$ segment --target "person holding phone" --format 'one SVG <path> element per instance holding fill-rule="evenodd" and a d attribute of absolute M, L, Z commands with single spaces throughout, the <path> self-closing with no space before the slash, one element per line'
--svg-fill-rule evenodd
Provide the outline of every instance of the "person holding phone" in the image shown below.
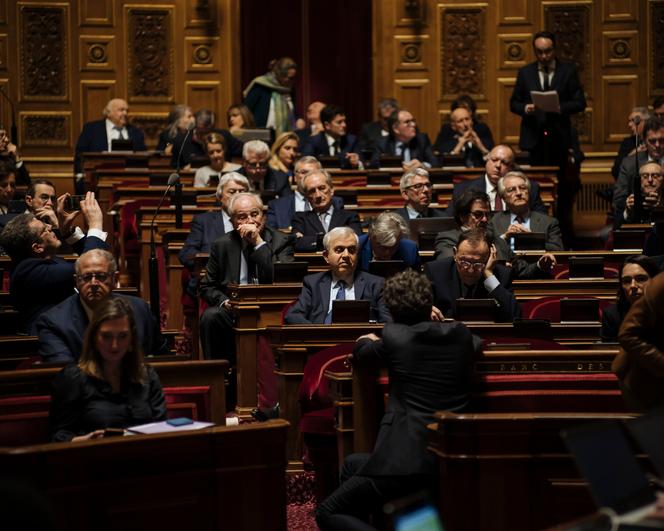
<path fill-rule="evenodd" d="M 78 364 L 65 367 L 54 380 L 49 420 L 51 437 L 54 442 L 88 440 L 98 438 L 127 427 L 166 419 L 166 403 L 159 379 L 153 368 L 144 364 L 142 348 L 138 339 L 136 325 L 131 305 L 124 298 L 108 298 L 94 311 L 84 338 L 83 351 Z"/>

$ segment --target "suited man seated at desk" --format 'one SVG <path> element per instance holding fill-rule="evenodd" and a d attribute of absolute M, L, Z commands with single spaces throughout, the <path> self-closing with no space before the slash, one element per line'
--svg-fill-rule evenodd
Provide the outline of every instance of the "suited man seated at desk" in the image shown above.
<path fill-rule="evenodd" d="M 36 320 L 42 313 L 69 297 L 74 291 L 74 265 L 57 256 L 61 242 L 49 225 L 35 218 L 33 214 L 23 212 L 7 224 L 0 235 L 0 244 L 11 258 L 14 266 L 10 280 L 10 294 L 13 305 L 20 314 L 20 321 L 25 327 L 27 333 L 34 335 L 36 331 Z M 60 197 L 56 208 L 60 221 L 61 233 L 79 254 L 96 248 L 107 249 L 106 234 L 102 229 L 103 214 L 92 192 L 88 192 L 80 204 L 81 211 L 65 212 L 64 205 L 67 194 Z M 77 240 L 72 225 L 75 218 L 82 213 L 88 228 L 86 235 Z"/>
<path fill-rule="evenodd" d="M 321 170 L 323 165 L 313 156 L 304 156 L 295 161 L 293 176 L 296 187 L 293 194 L 271 200 L 268 204 L 267 219 L 267 225 L 274 229 L 286 229 L 290 230 L 293 222 L 293 218 L 296 212 L 303 212 L 311 210 L 311 205 L 304 193 L 302 182 L 304 177 L 315 170 Z M 344 205 L 343 199 L 339 197 L 333 196 L 332 203 L 336 209 L 343 209 Z"/>
<path fill-rule="evenodd" d="M 206 359 L 227 359 L 234 366 L 236 358 L 234 330 L 235 316 L 232 309 L 227 288 L 228 284 L 272 283 L 274 261 L 289 262 L 293 260 L 294 250 L 291 237 L 265 226 L 263 204 L 259 196 L 251 193 L 236 193 L 230 200 L 228 209 L 234 229 L 215 240 L 210 247 L 210 255 L 206 268 L 206 273 L 200 284 L 200 296 L 208 306 L 200 319 L 200 333 L 203 352 Z"/>
<path fill-rule="evenodd" d="M 474 126 L 472 113 L 469 109 L 463 106 L 459 106 L 451 112 L 450 119 L 450 124 L 454 134 L 450 139 L 441 143 L 438 148 L 443 159 L 448 154 L 463 157 L 465 167 L 482 167 L 485 161 L 484 158 L 493 146 L 493 139 L 489 130 L 485 126 L 488 136 L 481 136 Z"/>
<path fill-rule="evenodd" d="M 264 142 L 259 140 L 253 140 L 245 143 L 242 149 L 242 167 L 238 172 L 246 176 L 250 182 L 253 189 L 258 193 L 268 190 L 274 191 L 278 197 L 283 197 L 288 196 L 292 194 L 289 182 L 289 178 L 287 174 L 269 167 L 268 161 L 271 155 L 269 146 Z"/>
<path fill-rule="evenodd" d="M 480 354 L 480 340 L 461 322 L 442 323 L 429 321 L 433 300 L 431 285 L 424 275 L 411 271 L 405 271 L 387 279 L 384 291 L 385 302 L 395 321 L 383 327 L 382 340 L 372 333 L 359 337 L 353 349 L 353 365 L 388 367 L 390 394 L 372 454 L 357 453 L 348 456 L 342 465 L 340 487 L 319 505 L 316 515 L 317 524 L 322 531 L 375 529 L 367 523 L 370 514 L 379 512 L 386 502 L 423 490 L 436 491 L 437 468 L 435 455 L 427 449 L 429 438 L 427 426 L 433 422 L 435 411 L 463 411 L 471 399 L 473 364 Z"/>
<path fill-rule="evenodd" d="M 197 215 L 193 218 L 189 233 L 178 256 L 179 260 L 192 274 L 195 267 L 195 254 L 200 253 L 208 253 L 212 243 L 218 238 L 234 230 L 228 209 L 231 198 L 238 193 L 250 191 L 250 186 L 246 177 L 236 172 L 231 172 L 222 176 L 216 190 L 216 197 L 221 206 L 219 210 L 202 213 Z M 193 297 L 197 296 L 198 279 L 193 276 L 190 276 L 185 289 Z"/>
<path fill-rule="evenodd" d="M 383 302 L 382 293 L 384 280 L 380 277 L 358 270 L 358 235 L 349 227 L 336 227 L 328 232 L 323 239 L 324 250 L 323 257 L 330 267 L 329 271 L 308 275 L 304 279 L 302 292 L 294 305 L 290 307 L 285 317 L 286 324 L 328 324 L 332 322 L 332 304 L 334 300 L 370 300 L 370 319 L 379 322 L 389 322 L 391 318 Z"/>
<path fill-rule="evenodd" d="M 307 141 L 302 147 L 302 154 L 318 157 L 323 156 L 339 157 L 341 168 L 348 169 L 357 168 L 360 163 L 358 141 L 355 135 L 347 133 L 346 115 L 343 109 L 336 105 L 327 105 L 321 110 L 320 117 L 324 130 L 316 135 L 309 137 Z"/>
<path fill-rule="evenodd" d="M 639 217 L 635 209 L 634 192 L 627 197 L 623 214 L 623 218 L 626 223 L 635 223 L 648 222 L 653 208 L 662 207 L 662 192 L 664 181 L 664 176 L 662 166 L 658 163 L 650 161 L 644 164 L 639 169 L 639 174 L 642 198 L 642 207 Z"/>
<path fill-rule="evenodd" d="M 531 210 L 529 204 L 531 182 L 522 172 L 511 171 L 498 181 L 498 190 L 508 210 L 495 213 L 490 222 L 491 229 L 496 236 L 505 239 L 514 249 L 513 235 L 520 233 L 536 232 L 545 234 L 545 249 L 549 251 L 564 250 L 562 238 L 558 220 L 550 216 Z"/>
<path fill-rule="evenodd" d="M 481 229 L 476 228 L 463 232 L 460 236 L 453 256 L 430 262 L 425 265 L 425 274 L 433 282 L 434 298 L 434 309 L 431 317 L 435 319 L 450 318 L 457 319 L 456 303 L 457 299 L 496 299 L 497 305 L 497 321 L 510 322 L 521 316 L 521 309 L 509 287 L 510 281 L 510 272 L 506 267 L 496 264 L 497 256 L 496 248 L 487 232 Z"/>
<path fill-rule="evenodd" d="M 349 227 L 359 235 L 362 231 L 360 222 L 356 213 L 336 207 L 333 201 L 334 197 L 334 189 L 330 174 L 324 170 L 315 170 L 302 178 L 302 188 L 311 206 L 311 210 L 294 213 L 292 228 L 297 237 L 296 250 L 302 252 L 320 251 L 320 236 L 337 227 L 345 226 Z"/>
<path fill-rule="evenodd" d="M 44 362 L 67 363 L 78 362 L 82 351 L 84 334 L 92 314 L 98 307 L 110 298 L 122 298 L 132 307 L 138 340 L 146 354 L 169 354 L 167 341 L 163 337 L 147 303 L 141 298 L 114 294 L 113 290 L 118 284 L 119 275 L 116 262 L 111 253 L 100 249 L 93 249 L 80 256 L 75 263 L 75 280 L 77 293 L 72 295 L 40 316 L 36 324 L 37 334 L 39 338 L 39 352 Z"/>
<path fill-rule="evenodd" d="M 86 123 L 77 141 L 75 149 L 74 168 L 76 179 L 76 190 L 78 194 L 82 194 L 84 190 L 83 173 L 81 154 L 87 152 L 97 152 L 112 151 L 112 140 L 131 140 L 132 151 L 146 151 L 143 131 L 128 124 L 128 113 L 129 107 L 126 101 L 117 97 L 107 103 L 102 113 L 104 119 Z"/>
<path fill-rule="evenodd" d="M 423 168 L 417 168 L 412 170 L 405 172 L 400 181 L 400 190 L 405 203 L 404 207 L 393 211 L 399 215 L 407 222 L 411 219 L 437 217 L 445 217 L 444 211 L 438 209 L 430 208 L 433 186 L 430 180 L 428 171 Z"/>
<path fill-rule="evenodd" d="M 383 212 L 370 222 L 369 233 L 359 236 L 359 268 L 364 271 L 368 271 L 371 261 L 396 260 L 403 261 L 405 267 L 409 267 L 420 271 L 420 259 L 417 244 L 408 237 L 410 233 L 407 225 L 401 216 L 393 212 Z"/>

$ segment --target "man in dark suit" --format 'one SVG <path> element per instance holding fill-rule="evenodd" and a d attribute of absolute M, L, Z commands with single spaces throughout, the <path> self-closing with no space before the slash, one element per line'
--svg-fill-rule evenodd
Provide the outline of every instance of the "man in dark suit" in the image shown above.
<path fill-rule="evenodd" d="M 293 245 L 290 237 L 265 226 L 262 202 L 258 196 L 248 193 L 237 193 L 232 198 L 229 205 L 229 212 L 234 230 L 215 240 L 210 248 L 210 255 L 206 268 L 206 274 L 200 285 L 200 296 L 208 306 L 200 320 L 201 341 L 205 359 L 228 359 L 234 366 L 236 357 L 235 352 L 235 341 L 233 329 L 235 318 L 227 291 L 228 284 L 271 283 L 273 278 L 273 263 L 277 261 L 289 262 L 293 260 Z"/>
<path fill-rule="evenodd" d="M 529 202 L 530 180 L 522 173 L 513 170 L 500 179 L 498 185 L 499 191 L 508 210 L 494 214 L 490 222 L 491 228 L 495 236 L 503 238 L 513 248 L 511 240 L 513 235 L 520 233 L 536 232 L 545 234 L 545 249 L 549 251 L 563 251 L 564 247 L 557 218 L 530 211 Z"/>
<path fill-rule="evenodd" d="M 19 215 L 7 224 L 0 236 L 0 244 L 12 259 L 14 266 L 10 280 L 10 294 L 12 303 L 20 315 L 20 322 L 25 326 L 28 333 L 34 335 L 36 321 L 39 315 L 70 296 L 74 290 L 74 265 L 57 256 L 61 242 L 48 225 L 35 218 L 33 214 L 25 213 Z M 80 204 L 88 229 L 86 236 L 76 241 L 69 238 L 67 240 L 79 254 L 95 248 L 106 249 L 106 233 L 102 231 L 103 221 L 103 214 L 92 192 L 88 192 Z M 69 213 L 64 211 L 65 194 L 59 198 L 57 211 L 60 218 L 60 225 L 63 236 L 75 238 L 71 223 L 80 212 Z"/>
<path fill-rule="evenodd" d="M 444 211 L 438 209 L 430 208 L 433 186 L 430 180 L 428 172 L 421 167 L 405 172 L 400 181 L 400 190 L 405 203 L 404 207 L 393 211 L 398 214 L 407 222 L 411 219 L 437 217 L 446 217 Z"/>
<path fill-rule="evenodd" d="M 388 119 L 399 107 L 397 100 L 393 98 L 387 98 L 379 101 L 378 106 L 378 120 L 363 124 L 360 135 L 359 142 L 359 147 L 360 151 L 372 151 L 378 142 L 389 135 L 389 131 L 387 123 Z"/>
<path fill-rule="evenodd" d="M 496 263 L 497 251 L 484 230 L 472 229 L 461 234 L 453 256 L 426 263 L 425 272 L 434 285 L 434 310 L 432 316 L 438 319 L 445 317 L 457 318 L 456 301 L 461 298 L 470 299 L 481 299 L 494 298 L 497 303 L 496 320 L 510 322 L 521 316 L 520 307 L 509 288 L 510 272 L 504 267 Z"/>
<path fill-rule="evenodd" d="M 633 108 L 628 118 L 627 124 L 632 133 L 631 135 L 623 139 L 619 147 L 618 152 L 613 164 L 611 173 L 615 180 L 618 178 L 623 160 L 628 156 L 633 155 L 638 147 L 642 147 L 643 141 L 643 131 L 647 121 L 651 116 L 648 107 L 638 106 Z"/>
<path fill-rule="evenodd" d="M 651 213 L 654 208 L 662 206 L 662 190 L 664 182 L 664 175 L 662 166 L 658 162 L 651 161 L 643 164 L 639 169 L 641 197 L 642 202 L 640 212 L 635 207 L 635 197 L 634 192 L 627 197 L 625 210 L 622 217 L 626 223 L 636 223 L 649 222 L 651 219 Z"/>
<path fill-rule="evenodd" d="M 461 322 L 444 323 L 429 321 L 433 299 L 430 282 L 422 275 L 408 270 L 386 280 L 384 294 L 385 301 L 395 321 L 384 326 L 381 340 L 374 334 L 361 335 L 353 350 L 353 365 L 387 366 L 390 383 L 389 399 L 372 454 L 351 454 L 343 463 L 340 487 L 319 505 L 316 515 L 317 524 L 322 531 L 373 529 L 366 523 L 369 515 L 380 510 L 386 502 L 404 497 L 416 491 L 428 490 L 435 491 L 437 465 L 435 455 L 427 449 L 429 438 L 427 426 L 433 422 L 435 411 L 462 411 L 468 404 L 471 396 L 473 364 L 480 354 L 480 340 Z"/>
<path fill-rule="evenodd" d="M 235 157 L 242 157 L 243 142 L 226 130 L 215 128 L 215 115 L 211 110 L 203 109 L 195 113 L 194 129 L 190 131 L 180 131 L 173 141 L 171 163 L 171 167 L 176 168 L 184 168 L 190 165 L 193 158 L 208 157 L 205 138 L 208 134 L 214 132 L 220 134 L 224 139 L 226 143 L 225 156 L 229 161 Z"/>
<path fill-rule="evenodd" d="M 347 226 L 351 228 L 358 234 L 363 233 L 357 213 L 338 208 L 333 204 L 334 190 L 330 174 L 324 170 L 315 170 L 304 177 L 302 183 L 303 190 L 311 206 L 311 210 L 297 213 L 293 216 L 292 230 L 297 236 L 296 250 L 304 252 L 321 250 L 319 245 L 320 235 L 324 234 L 336 227 Z"/>
<path fill-rule="evenodd" d="M 489 129 L 485 127 L 484 131 L 488 132 L 488 136 L 480 135 L 480 130 L 476 131 L 473 125 L 473 119 L 471 111 L 463 106 L 459 106 L 451 112 L 450 119 L 450 123 L 454 133 L 453 137 L 436 146 L 439 150 L 441 157 L 447 154 L 462 156 L 466 167 L 483 167 L 485 162 L 484 158 L 493 147 L 493 139 Z"/>
<path fill-rule="evenodd" d="M 217 210 L 199 214 L 193 218 L 189 233 L 178 256 L 179 260 L 192 274 L 195 267 L 195 254 L 200 253 L 205 253 L 209 252 L 211 244 L 217 239 L 225 234 L 234 230 L 228 211 L 230 201 L 234 194 L 250 191 L 249 183 L 246 177 L 235 172 L 230 172 L 222 176 L 217 187 L 216 196 L 221 208 Z M 197 296 L 198 279 L 191 275 L 185 289 L 193 297 Z"/>
<path fill-rule="evenodd" d="M 390 135 L 376 143 L 372 157 L 372 166 L 376 167 L 380 165 L 380 155 L 396 156 L 401 158 L 404 171 L 420 168 L 439 167 L 439 160 L 434 156 L 429 138 L 426 134 L 417 132 L 416 120 L 409 111 L 403 109 L 394 112 L 388 120 L 388 128 Z"/>
<path fill-rule="evenodd" d="M 132 305 L 139 340 L 145 354 L 169 354 L 168 345 L 161 333 L 147 303 L 140 298 L 113 294 L 113 289 L 118 281 L 117 263 L 109 252 L 99 249 L 94 249 L 85 253 L 78 258 L 75 265 L 75 280 L 78 293 L 72 295 L 40 316 L 36 324 L 37 334 L 39 338 L 39 353 L 45 362 L 77 363 L 81 354 L 84 335 L 89 323 L 89 315 L 104 301 L 109 297 L 123 297 Z"/>
<path fill-rule="evenodd" d="M 380 277 L 357 270 L 359 248 L 357 235 L 350 227 L 337 227 L 328 232 L 323 239 L 324 250 L 323 255 L 331 270 L 325 272 L 305 276 L 302 291 L 296 302 L 288 311 L 285 317 L 286 324 L 328 324 L 332 322 L 332 300 L 370 300 L 370 319 L 380 322 L 386 322 L 391 320 L 389 313 L 383 304 L 382 291 L 384 280 Z"/>
<path fill-rule="evenodd" d="M 530 153 L 530 164 L 537 166 L 559 166 L 557 193 L 557 210 L 555 214 L 562 224 L 563 233 L 566 240 L 573 238 L 572 210 L 575 196 L 580 188 L 579 169 L 583 154 L 580 149 L 578 135 L 571 122 L 571 115 L 583 112 L 586 106 L 586 101 L 575 64 L 558 61 L 555 53 L 556 35 L 546 30 L 534 34 L 533 47 L 537 61 L 524 66 L 518 71 L 516 83 L 510 101 L 510 108 L 512 112 L 522 117 L 519 144 L 521 149 Z M 553 112 L 546 112 L 533 104 L 532 91 L 539 92 L 556 91 L 559 101 L 559 108 Z"/>
<path fill-rule="evenodd" d="M 320 118 L 324 130 L 318 134 L 310 137 L 301 149 L 303 154 L 317 157 L 324 156 L 338 157 L 340 161 L 340 167 L 346 169 L 357 168 L 360 161 L 358 151 L 357 136 L 347 133 L 346 117 L 342 107 L 335 105 L 328 105 L 320 112 Z"/>
<path fill-rule="evenodd" d="M 242 168 L 238 172 L 248 178 L 254 190 L 258 193 L 268 190 L 274 191 L 278 197 L 284 197 L 292 194 L 287 174 L 269 167 L 268 162 L 270 155 L 270 150 L 268 146 L 265 142 L 258 140 L 252 140 L 245 143 L 242 150 Z"/>
<path fill-rule="evenodd" d="M 625 215 L 626 201 L 629 195 L 634 193 L 634 181 L 640 167 L 647 162 L 652 161 L 662 164 L 664 160 L 664 119 L 656 117 L 648 119 L 643 130 L 646 150 L 624 158 L 621 166 L 619 175 L 614 187 L 613 198 L 614 224 L 614 228 L 619 228 L 625 221 Z"/>
<path fill-rule="evenodd" d="M 77 192 L 82 193 L 83 188 L 78 183 L 82 181 L 82 175 L 81 154 L 85 152 L 94 152 L 111 151 L 111 144 L 113 140 L 123 139 L 132 141 L 132 151 L 145 151 L 146 149 L 143 132 L 139 129 L 128 124 L 128 105 L 125 100 L 117 98 L 109 101 L 103 111 L 104 119 L 86 123 L 79 137 L 75 148 L 74 171 L 77 177 Z"/>
<path fill-rule="evenodd" d="M 452 200 L 444 215 L 455 216 L 454 206 L 457 200 L 468 190 L 479 190 L 484 192 L 488 195 L 491 209 L 499 212 L 504 210 L 505 206 L 497 189 L 498 180 L 508 172 L 515 168 L 514 160 L 515 156 L 513 151 L 509 146 L 500 144 L 494 147 L 487 155 L 485 166 L 486 172 L 484 176 L 475 179 L 462 181 L 454 186 Z M 531 210 L 548 214 L 548 210 L 541 200 L 538 182 L 531 182 L 530 205 Z"/>
<path fill-rule="evenodd" d="M 304 128 L 294 130 L 294 133 L 298 135 L 300 150 L 308 142 L 309 138 L 318 134 L 323 130 L 320 117 L 320 113 L 325 106 L 325 103 L 319 101 L 315 101 L 310 103 L 306 111 L 306 123 Z"/>

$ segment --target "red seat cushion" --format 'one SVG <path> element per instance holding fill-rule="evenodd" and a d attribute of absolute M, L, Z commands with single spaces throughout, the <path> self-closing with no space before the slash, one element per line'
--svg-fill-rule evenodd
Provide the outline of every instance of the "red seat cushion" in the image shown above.
<path fill-rule="evenodd" d="M 303 415 L 300 421 L 300 431 L 303 433 L 325 435 L 335 435 L 335 407 L 330 407 L 328 408 L 310 411 L 304 414 Z"/>

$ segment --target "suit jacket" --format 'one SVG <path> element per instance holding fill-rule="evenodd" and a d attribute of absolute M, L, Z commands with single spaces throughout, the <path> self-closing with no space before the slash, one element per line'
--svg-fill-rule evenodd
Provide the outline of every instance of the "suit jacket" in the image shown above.
<path fill-rule="evenodd" d="M 20 322 L 25 325 L 27 333 L 35 336 L 36 330 L 36 320 L 42 313 L 69 297 L 74 291 L 75 284 L 74 279 L 75 269 L 74 264 L 57 256 L 51 259 L 33 258 L 27 258 L 18 263 L 12 271 L 10 281 L 10 295 L 13 305 L 20 314 Z M 106 243 L 93 235 L 82 239 L 73 246 L 78 254 L 94 249 L 107 249 Z"/>
<path fill-rule="evenodd" d="M 263 180 L 262 187 L 263 190 L 274 190 L 279 197 L 289 196 L 293 193 L 290 186 L 288 174 L 278 170 L 268 167 L 266 174 Z M 246 174 L 245 168 L 241 168 L 236 172 L 247 177 L 250 183 L 253 181 Z"/>
<path fill-rule="evenodd" d="M 240 283 L 240 256 L 246 244 L 235 230 L 222 236 L 213 242 L 210 248 L 210 255 L 206 268 L 206 274 L 200 284 L 200 294 L 209 306 L 218 306 L 227 299 L 226 288 L 229 283 Z M 264 227 L 263 238 L 266 243 L 258 248 L 249 250 L 249 258 L 256 266 L 256 276 L 260 284 L 273 283 L 273 263 L 278 261 L 283 262 L 289 262 L 293 261 L 294 248 L 291 236 L 283 234 L 268 227 Z"/>
<path fill-rule="evenodd" d="M 189 233 L 178 256 L 181 263 L 191 270 L 193 270 L 195 265 L 194 257 L 196 253 L 202 253 L 209 252 L 211 244 L 217 239 L 225 234 L 224 223 L 221 211 L 212 211 L 196 215 L 193 219 Z"/>
<path fill-rule="evenodd" d="M 324 131 L 308 138 L 307 142 L 302 146 L 302 154 L 316 157 L 323 156 L 329 156 L 329 147 Z M 341 168 L 350 168 L 351 166 L 346 156 L 349 152 L 359 154 L 359 148 L 357 138 L 354 134 L 346 134 L 339 139 L 339 158 L 341 162 Z"/>
<path fill-rule="evenodd" d="M 208 155 L 204 146 L 192 138 L 193 132 L 187 135 L 187 132 L 179 132 L 172 141 L 173 145 L 171 160 L 171 167 L 178 168 L 178 156 L 180 153 L 180 169 L 191 162 L 192 157 L 203 157 Z M 223 136 L 226 142 L 225 159 L 229 161 L 233 158 L 241 158 L 242 154 L 243 142 L 226 130 L 213 128 L 208 132 L 215 132 Z"/>
<path fill-rule="evenodd" d="M 438 152 L 444 166 L 445 162 L 444 155 L 450 153 L 457 146 L 459 135 L 452 129 L 451 124 L 447 123 L 442 126 L 435 143 L 433 147 L 434 151 Z M 465 148 L 460 152 L 466 161 L 466 166 L 471 167 L 484 167 L 485 163 L 483 154 L 477 146 L 473 145 L 469 153 L 467 153 Z M 473 123 L 473 129 L 487 149 L 490 150 L 494 147 L 494 142 L 492 134 L 488 126 L 481 122 Z"/>
<path fill-rule="evenodd" d="M 296 250 L 302 252 L 313 251 L 317 250 L 318 234 L 326 232 L 317 213 L 313 211 L 308 211 L 304 212 L 296 212 L 293 217 L 292 228 L 293 233 L 299 232 L 304 235 L 296 241 Z M 328 231 L 334 228 L 344 226 L 348 226 L 356 232 L 358 236 L 362 234 L 362 230 L 358 215 L 353 212 L 340 209 L 334 208 L 329 223 Z"/>
<path fill-rule="evenodd" d="M 515 86 L 510 101 L 510 111 L 522 117 L 519 146 L 524 150 L 533 152 L 542 141 L 545 129 L 551 135 L 549 143 L 560 147 L 561 153 L 566 152 L 568 148 L 573 147 L 574 141 L 570 116 L 584 111 L 586 104 L 584 93 L 575 64 L 556 61 L 555 71 L 551 83 L 551 89 L 558 92 L 561 113 L 545 113 L 539 110 L 531 114 L 525 114 L 525 106 L 532 102 L 531 91 L 542 91 L 538 71 L 538 62 L 533 62 L 519 69 Z"/>
<path fill-rule="evenodd" d="M 619 174 L 614 186 L 612 205 L 614 216 L 614 228 L 618 228 L 626 221 L 623 216 L 626 206 L 626 199 L 634 190 L 634 180 L 637 173 L 637 156 L 638 158 L 638 166 L 640 167 L 647 162 L 649 157 L 647 152 L 640 152 L 636 155 L 628 156 L 624 158 L 621 164 Z"/>
<path fill-rule="evenodd" d="M 365 150 L 373 150 L 379 142 L 387 136 L 382 134 L 383 129 L 383 125 L 381 121 L 373 121 L 375 122 L 364 123 L 362 127 L 358 144 L 358 148 L 360 151 Z"/>
<path fill-rule="evenodd" d="M 545 249 L 548 251 L 560 251 L 564 250 L 561 233 L 558 221 L 556 218 L 537 212 L 530 212 L 530 230 L 533 232 L 540 232 L 545 234 Z M 510 224 L 510 211 L 499 212 L 494 214 L 489 224 L 496 238 L 505 233 Z"/>
<path fill-rule="evenodd" d="M 285 323 L 290 324 L 323 324 L 329 308 L 332 279 L 332 274 L 328 271 L 305 276 L 303 283 L 303 289 L 294 305 L 290 307 L 285 317 Z M 354 281 L 355 300 L 370 300 L 370 319 L 379 322 L 391 322 L 391 317 L 383 302 L 382 291 L 384 284 L 383 278 L 362 271 L 356 270 Z"/>
<path fill-rule="evenodd" d="M 437 469 L 435 454 L 427 450 L 429 439 L 427 425 L 434 422 L 434 412 L 442 410 L 460 411 L 469 403 L 472 387 L 473 362 L 480 354 L 480 340 L 461 322 L 446 323 L 426 321 L 411 325 L 390 322 L 384 326 L 381 341 L 360 340 L 353 349 L 353 365 L 387 365 L 390 384 L 389 398 L 372 455 L 367 462 L 357 473 L 362 476 L 395 476 L 435 474 Z"/>
<path fill-rule="evenodd" d="M 456 318 L 456 300 L 462 297 L 461 280 L 459 276 L 454 258 L 449 257 L 440 260 L 436 260 L 425 264 L 425 273 L 432 283 L 434 292 L 434 305 L 439 308 L 446 317 Z M 521 309 L 509 287 L 510 272 L 504 266 L 496 265 L 494 269 L 494 275 L 500 283 L 492 292 L 488 293 L 481 278 L 475 286 L 471 297 L 466 296 L 465 298 L 481 299 L 494 298 L 499 304 L 497 315 L 497 321 L 511 322 L 516 318 L 521 317 Z"/>
<path fill-rule="evenodd" d="M 602 326 L 600 332 L 600 337 L 603 342 L 617 342 L 619 330 L 627 312 L 622 310 L 616 303 L 602 310 Z"/>
<path fill-rule="evenodd" d="M 485 178 L 483 174 L 480 178 L 465 180 L 454 185 L 452 200 L 445 212 L 447 216 L 453 217 L 455 213 L 454 205 L 457 199 L 464 193 L 469 190 L 486 191 Z M 531 187 L 529 194 L 529 206 L 531 211 L 534 211 L 549 215 L 547 208 L 542 201 L 540 195 L 540 188 L 538 183 L 530 179 Z"/>
<path fill-rule="evenodd" d="M 85 152 L 100 152 L 108 150 L 108 141 L 106 129 L 106 120 L 102 119 L 85 124 L 76 144 L 75 150 L 74 173 L 82 173 L 81 158 L 81 154 Z M 143 131 L 128 124 L 126 127 L 133 151 L 146 151 Z"/>
<path fill-rule="evenodd" d="M 295 194 L 291 194 L 286 196 L 276 198 L 268 202 L 267 223 L 268 226 L 275 229 L 283 229 L 290 228 L 293 222 L 293 218 L 295 214 Z M 344 200 L 340 197 L 334 196 L 332 200 L 335 209 L 344 209 Z"/>
<path fill-rule="evenodd" d="M 623 161 L 636 147 L 637 142 L 638 138 L 634 135 L 624 138 L 620 145 L 612 167 L 611 173 L 615 181 L 617 179 L 620 173 L 620 169 Z"/>
<path fill-rule="evenodd" d="M 428 207 L 421 217 L 423 218 L 440 217 L 448 217 L 446 210 L 436 209 Z M 408 223 L 410 219 L 408 213 L 406 206 L 398 209 L 394 209 L 393 212 L 399 215 Z"/>
<path fill-rule="evenodd" d="M 420 270 L 420 259 L 417 244 L 413 241 L 407 238 L 401 238 L 398 242 L 396 251 L 391 260 L 402 260 L 406 266 L 418 271 Z M 369 264 L 373 258 L 373 253 L 370 239 L 368 234 L 362 234 L 359 239 L 359 255 L 358 268 L 364 271 L 369 271 Z"/>
<path fill-rule="evenodd" d="M 88 317 L 77 293 L 69 297 L 40 316 L 36 323 L 37 334 L 39 338 L 39 353 L 45 362 L 56 362 L 77 363 L 81 354 L 84 335 L 89 323 Z M 131 303 L 133 311 L 139 342 L 142 346 L 145 354 L 169 354 L 168 342 L 162 335 L 147 303 L 141 298 L 110 293 L 112 297 L 120 297 Z"/>
<path fill-rule="evenodd" d="M 408 147 L 410 148 L 411 160 L 418 159 L 419 161 L 428 163 L 432 167 L 439 167 L 440 163 L 433 153 L 432 147 L 429 139 L 427 135 L 423 133 L 417 133 L 415 137 L 409 142 Z M 383 137 L 375 146 L 372 157 L 372 166 L 377 167 L 379 166 L 380 155 L 396 156 L 396 142 L 393 136 Z"/>

